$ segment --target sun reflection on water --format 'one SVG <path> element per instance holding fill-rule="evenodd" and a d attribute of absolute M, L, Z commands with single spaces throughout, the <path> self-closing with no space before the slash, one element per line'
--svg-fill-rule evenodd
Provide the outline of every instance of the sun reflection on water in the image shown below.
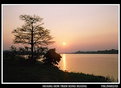
<path fill-rule="evenodd" d="M 65 72 L 66 68 L 66 55 L 64 54 L 62 55 L 63 63 L 63 69 Z"/>

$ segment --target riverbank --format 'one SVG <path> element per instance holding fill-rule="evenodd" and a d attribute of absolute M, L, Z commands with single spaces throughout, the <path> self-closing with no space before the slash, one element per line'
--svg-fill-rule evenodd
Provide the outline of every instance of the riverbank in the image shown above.
<path fill-rule="evenodd" d="M 19 57 L 13 57 L 15 58 L 8 57 L 4 57 L 3 64 L 3 81 L 6 82 L 109 82 L 114 81 L 109 78 L 101 76 L 97 76 L 89 74 L 82 73 L 66 72 L 59 69 L 58 67 L 54 66 L 49 66 L 42 63 L 38 61 L 34 64 L 28 64 L 27 60 L 23 59 L 25 58 Z"/>

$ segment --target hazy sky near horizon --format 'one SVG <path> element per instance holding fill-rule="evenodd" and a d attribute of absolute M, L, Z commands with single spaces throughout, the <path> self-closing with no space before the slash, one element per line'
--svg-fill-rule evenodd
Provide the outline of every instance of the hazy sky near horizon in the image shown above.
<path fill-rule="evenodd" d="M 36 5 L 32 4 L 34 5 L 3 5 L 3 48 L 4 50 L 9 49 L 9 48 L 13 43 L 13 39 L 14 37 L 12 33 L 11 33 L 15 28 L 20 27 L 20 26 L 25 23 L 23 21 L 19 19 L 19 16 L 24 14 L 31 15 L 37 15 L 43 18 L 44 25 L 43 26 L 51 31 L 50 32 L 50 33 L 54 38 L 55 43 L 52 45 L 50 45 L 51 48 L 55 47 L 56 48 L 58 52 L 70 52 L 80 50 L 97 50 L 110 49 L 115 48 L 113 49 L 118 49 L 118 6 L 116 5 L 92 5 L 72 4 L 69 5 L 65 4 L 40 4 Z M 64 41 L 66 44 L 64 47 L 62 44 Z"/>

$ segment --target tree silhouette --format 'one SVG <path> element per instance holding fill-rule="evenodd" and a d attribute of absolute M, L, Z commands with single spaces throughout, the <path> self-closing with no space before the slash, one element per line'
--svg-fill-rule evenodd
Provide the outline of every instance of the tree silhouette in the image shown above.
<path fill-rule="evenodd" d="M 25 15 L 20 15 L 20 19 L 24 21 L 26 23 L 20 27 L 16 28 L 12 33 L 13 33 L 15 37 L 14 42 L 15 44 L 19 43 L 27 46 L 25 46 L 25 49 L 28 50 L 30 49 L 31 53 L 31 60 L 34 61 L 38 58 L 34 58 L 35 54 L 34 56 L 35 52 L 40 51 L 40 48 L 45 47 L 50 44 L 54 42 L 54 41 L 51 40 L 53 39 L 51 35 L 50 37 L 50 33 L 49 30 L 44 28 L 43 26 L 42 28 L 43 23 L 42 22 L 42 18 L 38 17 L 40 16 L 37 16 L 33 15 L 35 16 Z"/>

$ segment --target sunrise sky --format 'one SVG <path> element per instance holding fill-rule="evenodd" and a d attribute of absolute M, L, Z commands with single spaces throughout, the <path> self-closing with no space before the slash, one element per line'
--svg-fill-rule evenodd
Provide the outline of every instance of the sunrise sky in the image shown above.
<path fill-rule="evenodd" d="M 5 50 L 9 49 L 10 46 L 13 45 L 13 39 L 14 37 L 12 33 L 11 33 L 15 28 L 20 27 L 20 26 L 25 23 L 23 21 L 19 19 L 19 16 L 24 14 L 31 15 L 37 15 L 43 18 L 44 25 L 43 26 L 51 31 L 50 32 L 50 33 L 54 38 L 55 43 L 54 44 L 49 46 L 49 47 L 54 48 L 59 52 L 71 52 L 81 50 L 95 50 L 114 49 L 118 49 L 118 9 L 119 9 L 118 5 L 98 5 L 100 4 L 95 5 L 91 5 L 87 4 L 88 5 L 76 4 L 37 4 L 29 5 L 23 4 L 25 5 L 20 5 L 16 4 L 18 5 L 3 5 L 3 49 Z"/>

